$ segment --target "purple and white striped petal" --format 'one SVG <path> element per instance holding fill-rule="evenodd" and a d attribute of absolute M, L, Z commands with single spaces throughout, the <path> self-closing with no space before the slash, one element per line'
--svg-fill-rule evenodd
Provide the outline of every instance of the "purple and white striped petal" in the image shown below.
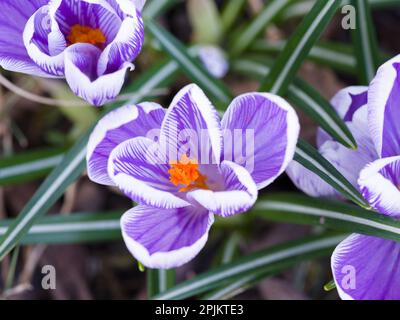
<path fill-rule="evenodd" d="M 109 158 L 108 165 L 108 173 L 110 177 L 119 188 L 122 191 L 135 202 L 157 208 L 167 209 L 180 208 L 190 205 L 187 201 L 178 197 L 177 194 L 178 188 L 169 181 L 169 175 L 168 171 L 170 168 L 165 156 L 161 151 L 157 143 L 147 138 L 140 137 L 125 141 L 117 146 L 112 152 Z"/>
<path fill-rule="evenodd" d="M 238 97 L 232 102 L 224 116 L 222 124 L 224 139 L 224 160 L 230 160 L 243 166 L 249 171 L 257 185 L 258 189 L 262 189 L 274 181 L 286 168 L 289 163 L 293 158 L 299 134 L 299 120 L 294 110 L 286 101 L 279 97 L 271 94 L 263 93 L 249 93 Z"/>
<path fill-rule="evenodd" d="M 369 163 L 377 159 L 378 157 L 371 139 L 368 134 L 368 127 L 358 126 L 355 121 L 346 123 L 358 143 L 358 150 L 348 149 L 341 144 L 333 140 L 327 140 L 320 146 L 319 151 L 323 157 L 325 157 L 353 186 L 357 187 L 357 181 L 361 170 Z M 315 197 L 341 197 L 339 192 L 324 181 L 317 175 L 293 160 L 286 171 L 289 176 L 295 185 L 306 194 Z M 364 110 L 367 109 L 365 105 Z"/>
<path fill-rule="evenodd" d="M 64 54 L 65 42 L 60 41 L 63 37 L 58 29 L 57 23 L 51 18 L 51 6 L 43 6 L 34 13 L 29 19 L 25 26 L 23 34 L 23 41 L 28 54 L 37 66 L 50 77 L 64 77 Z M 53 42 L 51 46 L 52 52 L 50 52 L 50 47 L 49 40 L 53 38 Z M 53 55 L 54 52 L 58 52 L 58 54 Z M 57 46 L 61 46 L 63 48 L 58 48 Z"/>
<path fill-rule="evenodd" d="M 376 161 L 368 165 L 365 169 L 361 171 L 360 176 L 358 181 L 359 187 L 364 197 L 371 205 L 373 207 L 381 213 L 389 216 L 400 217 L 400 156 L 397 157 L 385 158 Z"/>
<path fill-rule="evenodd" d="M 366 108 L 368 96 L 368 87 L 362 86 L 353 86 L 342 89 L 331 99 L 331 104 L 334 108 L 340 117 L 346 122 L 352 122 L 358 125 L 363 126 L 367 126 L 368 109 Z M 325 141 L 329 140 L 333 140 L 322 128 L 318 128 L 317 137 L 317 146 L 320 147 Z"/>
<path fill-rule="evenodd" d="M 153 103 L 142 103 L 138 105 L 125 105 L 109 113 L 100 120 L 90 136 L 87 148 L 87 165 L 88 175 L 91 180 L 97 183 L 107 185 L 114 185 L 107 172 L 108 159 L 113 149 L 123 142 L 130 139 L 141 136 L 146 136 L 153 132 L 155 136 L 159 133 L 162 121 L 165 115 L 165 110 L 160 105 Z"/>
<path fill-rule="evenodd" d="M 331 259 L 331 265 L 334 278 L 340 297 L 345 300 L 400 300 L 400 243 L 393 241 L 367 236 L 354 234 L 342 242 L 335 250 Z"/>
<path fill-rule="evenodd" d="M 171 161 L 178 161 L 184 153 L 191 159 L 195 159 L 200 164 L 216 164 L 220 163 L 222 148 L 222 137 L 219 117 L 217 112 L 202 90 L 196 84 L 191 84 L 182 89 L 174 98 L 169 108 L 162 124 L 160 138 L 160 144 Z"/>
<path fill-rule="evenodd" d="M 187 197 L 190 201 L 194 201 L 207 209 L 213 213 L 225 217 L 245 212 L 251 208 L 257 199 L 258 192 L 257 187 L 251 176 L 247 170 L 239 165 L 229 161 L 223 161 L 220 166 L 221 174 L 223 178 L 224 187 L 223 191 L 204 190 L 200 189 L 188 192 Z"/>
<path fill-rule="evenodd" d="M 7 70 L 42 76 L 47 76 L 47 74 L 36 65 L 29 56 L 24 45 L 23 37 L 24 27 L 31 16 L 39 9 L 47 4 L 49 0 L 34 0 L 30 1 L 22 0 L 2 0 L 0 3 L 0 66 Z"/>
<path fill-rule="evenodd" d="M 128 249 L 135 258 L 148 268 L 167 269 L 181 266 L 195 257 L 204 246 L 207 240 L 209 230 L 214 221 L 213 215 L 206 210 L 198 207 L 191 206 L 178 209 L 156 209 L 152 207 L 143 206 L 139 206 L 130 210 L 124 214 L 121 220 L 121 226 L 123 237 Z"/>
<path fill-rule="evenodd" d="M 57 25 L 60 31 L 65 35 L 69 34 L 72 26 L 77 25 L 86 26 L 95 29 L 100 29 L 104 35 L 107 41 L 106 43 L 110 43 L 116 36 L 121 25 L 121 20 L 114 8 L 105 0 L 53 0 L 50 4 L 50 12 L 53 20 Z"/>
<path fill-rule="evenodd" d="M 368 118 L 371 134 L 376 146 L 378 154 L 382 157 L 390 157 L 400 155 L 400 124 L 399 120 L 400 116 L 400 54 L 384 64 L 380 67 L 376 76 L 369 87 L 368 98 L 368 103 L 369 113 Z"/>
<path fill-rule="evenodd" d="M 120 9 L 124 14 L 123 20 L 118 32 L 113 39 L 107 46 L 102 53 L 99 59 L 98 67 L 97 71 L 99 75 L 113 72 L 119 68 L 119 66 L 125 62 L 131 62 L 138 56 L 142 48 L 144 41 L 144 27 L 140 11 L 136 10 L 135 5 L 128 1 L 124 5 L 120 5 Z"/>
<path fill-rule="evenodd" d="M 65 52 L 65 74 L 66 80 L 71 89 L 75 94 L 94 106 L 101 106 L 115 99 L 120 92 L 124 83 L 127 70 L 133 70 L 133 65 L 127 62 L 122 64 L 118 70 L 112 73 L 98 77 L 96 69 L 98 60 L 101 54 L 100 49 L 90 44 L 77 43 L 69 47 Z"/>

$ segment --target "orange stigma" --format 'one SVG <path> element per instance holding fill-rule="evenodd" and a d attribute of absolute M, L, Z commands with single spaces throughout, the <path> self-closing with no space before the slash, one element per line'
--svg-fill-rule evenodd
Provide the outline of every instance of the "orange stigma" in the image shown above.
<path fill-rule="evenodd" d="M 203 189 L 207 190 L 209 189 L 206 184 L 207 176 L 201 174 L 199 170 L 199 166 L 197 161 L 189 159 L 185 153 L 178 162 L 175 161 L 170 163 L 171 168 L 168 172 L 170 175 L 170 181 L 176 186 L 181 185 L 186 186 L 182 188 L 178 192 L 186 192 L 195 189 Z"/>
<path fill-rule="evenodd" d="M 95 29 L 77 24 L 73 26 L 72 27 L 70 33 L 67 37 L 68 43 L 70 45 L 77 43 L 85 43 L 92 44 L 96 46 L 101 48 L 106 42 L 106 38 L 100 29 Z"/>

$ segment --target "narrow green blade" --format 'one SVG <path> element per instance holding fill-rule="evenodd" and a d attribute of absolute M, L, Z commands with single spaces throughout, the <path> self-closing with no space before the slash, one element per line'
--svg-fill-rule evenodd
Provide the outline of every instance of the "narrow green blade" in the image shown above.
<path fill-rule="evenodd" d="M 394 219 L 372 211 L 363 209 L 353 205 L 341 202 L 324 199 L 318 199 L 292 193 L 281 193 L 261 197 L 257 202 L 252 212 L 258 217 L 279 222 L 303 224 L 320 226 L 341 231 L 345 231 L 379 237 L 400 242 L 400 221 Z"/>
<path fill-rule="evenodd" d="M 353 39 L 357 61 L 358 75 L 361 84 L 365 85 L 369 85 L 369 84 L 375 76 L 377 70 L 380 64 L 380 58 L 376 35 L 375 29 L 373 25 L 370 6 L 367 0 L 352 0 L 351 3 L 355 8 L 356 16 L 356 24 L 355 28 L 352 32 Z"/>
<path fill-rule="evenodd" d="M 270 73 L 261 84 L 260 91 L 265 91 L 281 95 L 285 94 L 291 82 L 295 76 L 302 62 L 305 60 L 313 46 L 319 38 L 326 27 L 341 4 L 341 1 L 333 0 L 318 0 L 309 14 L 304 19 L 288 42 L 285 48 L 275 63 Z"/>
<path fill-rule="evenodd" d="M 345 238 L 345 235 L 337 235 L 328 234 L 320 236 L 315 236 L 305 239 L 295 241 L 264 250 L 256 253 L 251 254 L 232 263 L 224 265 L 201 274 L 191 279 L 179 284 L 173 288 L 153 298 L 160 300 L 170 300 L 183 299 L 207 292 L 219 287 L 228 285 L 231 283 L 256 272 L 276 273 L 281 271 L 302 261 L 308 260 L 327 255 L 332 252 L 333 248 L 341 241 Z"/>

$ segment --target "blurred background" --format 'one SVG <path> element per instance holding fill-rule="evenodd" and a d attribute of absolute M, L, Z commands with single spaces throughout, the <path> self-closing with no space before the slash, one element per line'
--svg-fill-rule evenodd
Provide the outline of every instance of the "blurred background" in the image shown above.
<path fill-rule="evenodd" d="M 40 185 L 43 179 L 60 157 L 96 120 L 100 111 L 87 105 L 72 95 L 63 81 L 42 79 L 1 70 L 2 78 L 0 88 L 0 167 L 35 159 L 50 159 L 48 165 L 34 174 L 11 180 L 0 176 L 0 220 L 15 218 Z M 147 299 L 146 272 L 142 272 L 119 237 L 115 235 L 111 241 L 83 243 L 51 245 L 45 244 L 21 246 L 0 263 L 0 297 L 7 299 Z M 269 1 L 257 0 L 238 0 L 238 13 L 229 15 L 224 9 L 229 1 L 186 0 L 173 2 L 156 18 L 162 25 L 187 46 L 213 46 L 224 52 L 229 63 L 229 70 L 222 80 L 237 94 L 258 90 L 259 82 L 245 75 L 243 61 L 250 57 L 266 64 L 272 62 L 304 16 L 313 5 L 313 1 L 292 1 L 268 26 L 263 27 L 257 39 L 244 48 L 240 39 L 241 31 L 260 15 Z M 185 280 L 220 263 L 275 244 L 317 232 L 314 227 L 281 224 L 242 217 L 217 222 L 204 250 L 191 262 L 175 271 L 177 281 Z M 314 50 L 307 62 L 303 64 L 299 76 L 315 87 L 328 100 L 341 88 L 358 83 L 355 73 L 355 60 L 352 50 L 350 33 L 341 26 L 343 15 L 337 14 L 323 35 L 320 43 L 319 52 Z M 332 280 L 328 258 L 299 264 L 283 273 L 263 280 L 243 292 L 235 292 L 235 297 L 245 299 L 338 299 L 336 291 L 325 292 L 323 286 Z M 49 215 L 67 215 L 96 212 L 121 214 L 132 206 L 129 200 L 113 189 L 97 185 L 82 176 L 49 211 Z M 373 8 L 373 19 L 383 56 L 393 56 L 400 52 L 400 1 L 370 1 Z M 133 83 L 140 74 L 165 58 L 156 41 L 147 33 L 146 44 L 136 63 L 136 70 L 127 75 L 127 83 Z M 151 93 L 163 106 L 167 107 L 175 93 L 191 80 L 180 75 L 172 85 Z M 43 275 L 40 271 L 44 265 L 52 265 L 56 268 L 57 290 L 43 290 L 41 284 Z M 314 145 L 316 129 L 314 122 L 300 112 L 303 138 Z M 284 174 L 280 179 L 262 192 L 295 191 L 294 185 Z"/>

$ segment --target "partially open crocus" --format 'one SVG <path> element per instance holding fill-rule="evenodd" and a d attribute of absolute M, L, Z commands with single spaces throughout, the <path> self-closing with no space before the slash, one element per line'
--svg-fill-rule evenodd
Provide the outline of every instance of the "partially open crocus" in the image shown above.
<path fill-rule="evenodd" d="M 126 71 L 133 69 L 132 61 L 137 57 L 143 44 L 144 32 L 140 10 L 144 3 L 143 0 L 39 0 L 1 0 L 0 5 L 0 64 L 4 69 L 43 77 L 60 78 L 65 78 L 70 87 L 76 95 L 93 105 L 100 106 L 115 99 L 122 87 L 124 82 Z"/>
<path fill-rule="evenodd" d="M 368 92 L 368 129 L 374 144 L 379 159 L 367 165 L 361 172 L 358 181 L 359 187 L 366 200 L 380 213 L 400 220 L 400 56 L 397 56 L 383 65 L 370 85 Z M 341 298 L 352 299 L 400 300 L 400 243 L 393 241 L 361 235 L 353 235 L 341 243 L 336 249 L 332 257 L 332 268 Z M 349 286 L 343 269 L 350 264 L 355 272 L 355 286 Z"/>
<path fill-rule="evenodd" d="M 151 268 L 167 268 L 178 267 L 195 257 L 205 244 L 215 215 L 226 217 L 245 212 L 253 206 L 257 198 L 258 190 L 270 184 L 284 171 L 293 157 L 298 137 L 299 127 L 297 115 L 289 104 L 279 97 L 264 93 L 251 93 L 240 96 L 233 101 L 221 121 L 217 112 L 201 89 L 195 85 L 189 85 L 178 93 L 167 111 L 157 104 L 151 103 L 124 106 L 110 113 L 100 121 L 90 138 L 87 154 L 87 166 L 90 179 L 101 184 L 116 186 L 126 195 L 139 205 L 126 212 L 121 219 L 121 226 L 124 239 L 129 250 L 144 265 Z"/>
<path fill-rule="evenodd" d="M 336 143 L 332 142 L 335 147 L 329 150 L 330 159 L 351 182 L 357 185 L 365 198 L 378 213 L 400 219 L 400 79 L 400 55 L 382 65 L 377 75 L 368 88 L 362 89 L 347 89 L 339 95 L 346 98 L 337 100 L 337 107 L 345 111 L 340 114 L 354 114 L 353 121 L 359 129 L 355 131 L 353 124 L 349 123 L 359 145 L 359 150 L 355 151 L 346 150 Z M 331 259 L 331 265 L 334 278 L 341 299 L 372 300 L 400 300 L 400 244 L 394 241 L 368 236 L 354 234 L 342 242 L 335 250 Z M 316 196 L 326 196 L 334 194 L 328 187 L 312 174 L 292 165 L 289 172 L 294 182 L 307 193 Z M 366 105 L 355 111 L 360 104 Z"/>
<path fill-rule="evenodd" d="M 322 129 L 318 127 L 317 136 L 317 143 L 318 151 L 338 169 L 345 177 L 350 182 L 356 187 L 360 171 L 370 162 L 377 159 L 378 155 L 375 149 L 369 133 L 367 120 L 368 110 L 367 105 L 368 87 L 360 86 L 353 86 L 341 90 L 332 98 L 331 103 L 335 110 L 349 128 L 357 142 L 358 146 L 356 150 L 349 149 L 336 141 Z M 340 194 L 332 187 L 318 176 L 298 163 L 293 161 L 288 167 L 287 173 L 296 186 L 308 195 L 316 197 L 340 197 Z"/>

